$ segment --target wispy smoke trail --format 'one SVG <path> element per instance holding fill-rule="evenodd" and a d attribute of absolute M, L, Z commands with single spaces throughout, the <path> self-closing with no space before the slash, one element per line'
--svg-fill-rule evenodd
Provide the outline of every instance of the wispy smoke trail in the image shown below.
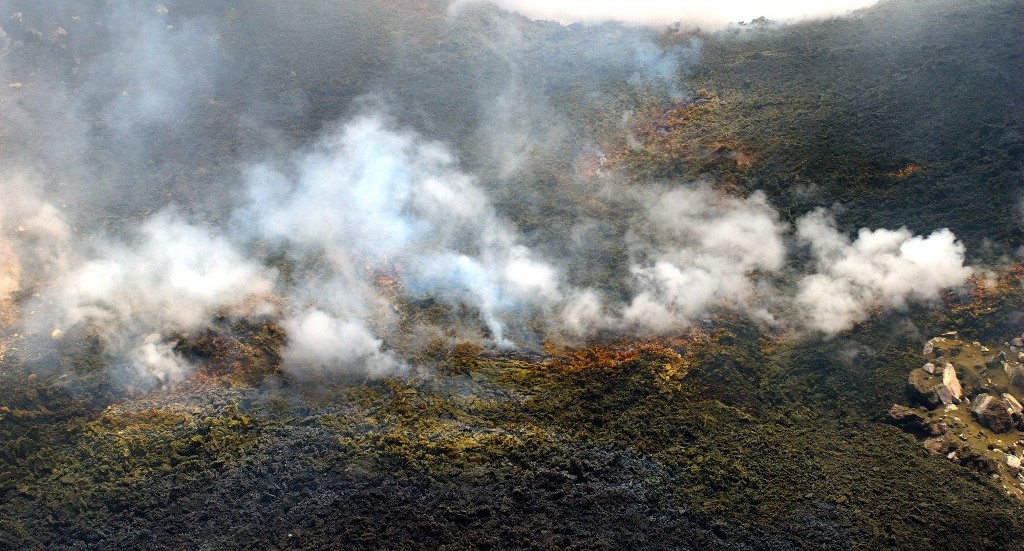
<path fill-rule="evenodd" d="M 296 285 L 293 318 L 306 319 L 313 308 L 319 320 L 327 315 L 335 325 L 375 315 L 383 298 L 371 281 L 377 271 L 393 271 L 401 275 L 404 288 L 413 296 L 433 296 L 449 302 L 475 305 L 495 341 L 505 344 L 505 312 L 529 307 L 537 298 L 546 299 L 557 293 L 554 270 L 536 258 L 519 242 L 513 230 L 497 216 L 492 205 L 472 177 L 459 171 L 451 154 L 442 145 L 424 140 L 411 132 L 392 129 L 381 115 L 371 114 L 350 121 L 324 140 L 313 153 L 302 156 L 286 171 L 296 175 L 293 181 L 273 167 L 262 165 L 249 172 L 249 199 L 238 217 L 241 233 L 278 245 L 298 265 L 309 269 Z M 304 326 L 294 320 L 287 325 Z"/>

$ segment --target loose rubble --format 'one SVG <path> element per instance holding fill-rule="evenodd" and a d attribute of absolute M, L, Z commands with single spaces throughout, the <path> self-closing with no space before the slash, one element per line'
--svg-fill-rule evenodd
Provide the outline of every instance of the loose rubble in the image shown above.
<path fill-rule="evenodd" d="M 1007 493 L 1024 499 L 1024 469 L 1022 465 L 1024 445 L 1024 368 L 1021 359 L 1024 354 L 1024 336 L 1016 336 L 997 346 L 984 346 L 981 342 L 963 340 L 957 332 L 951 331 L 927 341 L 922 350 L 925 363 L 908 374 L 906 391 L 910 404 L 918 408 L 894 404 L 887 414 L 888 421 L 920 439 L 924 448 L 931 454 L 948 458 L 1000 481 Z"/>

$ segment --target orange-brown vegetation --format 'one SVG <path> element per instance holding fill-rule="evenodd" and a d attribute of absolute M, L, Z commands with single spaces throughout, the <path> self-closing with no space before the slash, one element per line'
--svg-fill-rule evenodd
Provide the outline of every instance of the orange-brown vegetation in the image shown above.
<path fill-rule="evenodd" d="M 583 348 L 558 350 L 550 347 L 548 351 L 553 358 L 549 365 L 553 368 L 571 372 L 590 370 L 620 370 L 629 365 L 644 359 L 664 362 L 664 369 L 662 376 L 666 379 L 685 376 L 689 364 L 681 354 L 665 343 L 651 340 L 623 343 L 593 345 Z"/>
<path fill-rule="evenodd" d="M 901 180 L 905 179 L 923 170 L 922 166 L 915 163 L 910 163 L 896 171 L 888 173 L 888 176 L 894 179 Z"/>
<path fill-rule="evenodd" d="M 638 361 L 657 366 L 658 375 L 666 380 L 681 380 L 686 376 L 692 364 L 714 354 L 719 347 L 719 340 L 727 335 L 722 331 L 691 330 L 681 336 L 627 341 L 623 340 L 590 344 L 582 347 L 572 347 L 550 342 L 545 344 L 545 357 L 534 360 L 516 359 L 516 355 L 500 356 L 503 364 L 513 364 L 518 368 L 530 370 L 549 370 L 570 373 L 579 373 L 589 371 L 623 371 L 635 366 Z M 474 342 L 463 342 L 442 350 L 435 350 L 434 356 L 444 360 L 449 369 L 458 372 L 472 371 L 483 362 L 493 359 L 494 355 L 486 353 L 484 348 Z"/>
<path fill-rule="evenodd" d="M 634 115 L 627 142 L 608 155 L 608 164 L 633 168 L 644 167 L 648 169 L 653 167 L 660 176 L 677 175 L 687 172 L 694 174 L 743 172 L 753 167 L 757 160 L 756 155 L 742 144 L 736 136 L 722 132 L 718 123 L 721 100 L 716 94 L 706 89 L 700 89 L 693 100 L 666 104 L 650 101 Z"/>
<path fill-rule="evenodd" d="M 253 325 L 247 322 L 239 322 L 229 331 L 211 328 L 177 346 L 187 356 L 197 359 L 199 367 L 193 376 L 193 384 L 201 385 L 221 381 L 246 385 L 255 385 L 268 375 L 279 373 L 281 368 L 280 352 L 287 339 L 285 332 L 279 325 L 273 322 L 265 322 Z"/>
<path fill-rule="evenodd" d="M 545 363 L 545 367 L 571 372 L 577 372 L 587 370 L 624 370 L 638 361 L 661 363 L 660 376 L 666 380 L 684 378 L 693 365 L 716 353 L 720 349 L 721 341 L 732 336 L 728 331 L 720 329 L 709 331 L 697 329 L 692 329 L 678 336 L 594 344 L 580 348 L 571 348 L 550 344 L 546 344 L 546 351 L 551 359 Z"/>
<path fill-rule="evenodd" d="M 995 275 L 975 274 L 969 277 L 960 293 L 946 292 L 944 296 L 944 301 L 949 309 L 955 313 L 965 313 L 975 315 L 989 313 L 999 306 L 1001 302 L 1015 296 L 1020 297 L 1024 292 L 1024 264 L 1019 264 L 1012 265 Z"/>

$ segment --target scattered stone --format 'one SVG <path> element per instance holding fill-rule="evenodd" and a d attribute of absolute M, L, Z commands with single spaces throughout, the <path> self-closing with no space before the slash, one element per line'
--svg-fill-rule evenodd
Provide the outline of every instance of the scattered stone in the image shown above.
<path fill-rule="evenodd" d="M 934 374 L 935 370 L 935 366 L 934 364 L 929 362 L 929 363 L 924 364 L 923 369 L 924 369 L 930 374 Z"/>
<path fill-rule="evenodd" d="M 956 411 L 959 409 L 957 405 L 953 404 L 947 404 L 944 409 L 945 412 L 949 412 Z"/>
<path fill-rule="evenodd" d="M 981 474 L 994 475 L 998 476 L 998 465 L 995 461 L 984 455 L 978 452 L 969 446 L 962 446 L 957 451 L 959 458 L 959 463 L 964 466 L 980 472 Z"/>
<path fill-rule="evenodd" d="M 1011 384 L 1020 388 L 1024 388 L 1024 366 L 1019 362 L 1003 362 L 1003 368 L 1010 380 Z"/>
<path fill-rule="evenodd" d="M 1013 476 L 1017 476 L 1020 474 L 1022 463 L 1020 458 L 1015 455 L 1006 455 L 1006 463 L 1012 477 Z"/>
<path fill-rule="evenodd" d="M 948 432 L 948 428 L 946 424 L 941 422 L 934 422 L 927 425 L 928 433 L 933 436 L 937 436 L 945 434 Z"/>
<path fill-rule="evenodd" d="M 946 363 L 943 369 L 941 386 L 937 390 L 939 398 L 944 404 L 959 403 L 963 396 L 962 386 L 958 378 L 955 370 L 952 364 Z"/>
<path fill-rule="evenodd" d="M 931 409 L 943 404 L 960 403 L 963 397 L 963 390 L 952 364 L 946 363 L 943 368 L 941 378 L 935 373 L 930 373 L 924 368 L 919 368 L 912 370 L 908 377 L 908 390 L 913 400 Z"/>
<path fill-rule="evenodd" d="M 926 419 L 919 413 L 913 409 L 899 404 L 894 404 L 887 413 L 887 418 L 889 422 L 909 432 L 923 435 L 930 432 L 926 424 Z"/>
<path fill-rule="evenodd" d="M 940 435 L 927 438 L 923 443 L 924 448 L 930 453 L 934 455 L 946 455 L 955 449 L 955 446 L 947 434 Z"/>
<path fill-rule="evenodd" d="M 941 402 L 936 389 L 941 385 L 941 381 L 932 374 L 921 368 L 916 368 L 909 374 L 907 383 L 908 391 L 912 401 L 924 405 L 929 408 L 937 407 Z"/>
<path fill-rule="evenodd" d="M 1012 395 L 1008 393 L 1002 393 L 1002 400 L 1006 403 L 1014 425 L 1017 430 L 1024 430 L 1024 406 Z"/>
<path fill-rule="evenodd" d="M 1020 348 L 1024 347 L 1024 340 L 1020 337 L 1014 337 L 1010 342 L 1011 346 L 1016 346 L 1014 347 Z"/>
<path fill-rule="evenodd" d="M 1001 396 L 1002 400 L 1006 403 L 1012 415 L 1013 414 L 1020 414 L 1024 413 L 1024 408 L 1021 404 L 1015 397 L 1008 393 L 1003 393 Z"/>
<path fill-rule="evenodd" d="M 979 423 L 988 428 L 995 433 L 1003 433 L 1012 430 L 1014 426 L 1006 404 L 1003 400 L 989 394 L 981 394 L 975 398 L 975 403 L 972 409 L 972 413 Z"/>

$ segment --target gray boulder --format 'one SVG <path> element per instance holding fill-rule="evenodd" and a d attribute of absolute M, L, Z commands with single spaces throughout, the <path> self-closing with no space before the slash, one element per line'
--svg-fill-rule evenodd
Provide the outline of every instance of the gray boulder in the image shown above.
<path fill-rule="evenodd" d="M 978 422 L 990 430 L 994 433 L 1003 433 L 1008 432 L 1014 428 L 1014 425 L 1006 403 L 1002 400 L 989 394 L 981 394 L 976 396 L 973 402 L 972 413 Z"/>
<path fill-rule="evenodd" d="M 899 404 L 894 404 L 887 413 L 887 419 L 890 423 L 910 432 L 923 435 L 929 432 L 925 417 L 913 409 Z"/>
<path fill-rule="evenodd" d="M 1013 361 L 1015 362 L 1003 362 L 1003 368 L 1010 380 L 1011 384 L 1019 388 L 1024 388 L 1024 366 L 1019 362 Z"/>
<path fill-rule="evenodd" d="M 942 382 L 937 391 L 939 398 L 943 404 L 947 404 L 960 403 L 963 397 L 963 389 L 952 364 L 946 363 L 943 368 L 942 375 Z"/>
<path fill-rule="evenodd" d="M 1002 400 L 1007 404 L 1007 406 L 1010 410 L 1011 414 L 1020 414 L 1024 413 L 1024 407 L 1015 397 L 1008 393 L 1003 393 L 1001 396 Z"/>

